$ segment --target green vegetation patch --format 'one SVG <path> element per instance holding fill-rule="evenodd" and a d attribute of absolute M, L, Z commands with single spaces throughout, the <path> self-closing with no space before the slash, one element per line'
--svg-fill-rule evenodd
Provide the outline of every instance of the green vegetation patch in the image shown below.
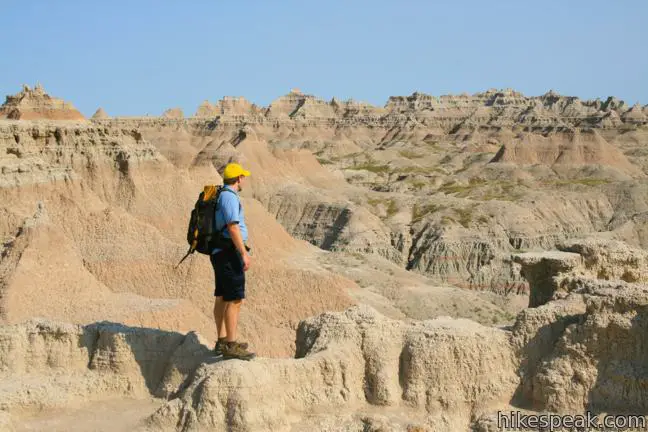
<path fill-rule="evenodd" d="M 458 197 L 467 197 L 470 193 L 476 186 L 470 185 L 464 185 L 458 184 L 453 181 L 450 182 L 446 183 L 439 187 L 438 191 L 447 194 L 457 194 Z"/>
<path fill-rule="evenodd" d="M 436 204 L 424 204 L 426 205 L 414 204 L 412 211 L 412 223 L 415 223 L 419 221 L 427 215 L 449 209 L 454 213 L 454 217 L 447 215 L 442 215 L 440 219 L 440 224 L 446 226 L 458 223 L 467 228 L 468 228 L 473 220 L 474 210 L 477 205 L 476 204 L 470 207 L 460 208 L 449 208 L 449 207 Z M 487 223 L 488 219 L 483 216 L 481 217 L 479 222 Z"/>
<path fill-rule="evenodd" d="M 516 191 L 515 188 L 521 185 L 515 182 L 505 181 L 491 182 L 493 189 L 487 191 L 481 198 L 484 201 L 496 200 L 503 201 L 515 201 L 523 197 L 524 193 L 520 191 Z"/>
<path fill-rule="evenodd" d="M 424 155 L 416 151 L 407 149 L 406 149 L 398 151 L 399 155 L 405 158 L 409 159 L 413 159 L 422 158 Z"/>
<path fill-rule="evenodd" d="M 483 224 L 488 224 L 490 221 L 488 217 L 484 215 L 482 215 L 478 217 L 477 222 Z"/>
<path fill-rule="evenodd" d="M 425 187 L 425 186 L 429 183 L 421 180 L 415 180 L 411 182 L 412 187 L 416 190 L 419 191 Z"/>
<path fill-rule="evenodd" d="M 449 225 L 457 222 L 463 226 L 468 228 L 473 220 L 474 210 L 477 206 L 477 204 L 469 207 L 461 208 L 449 208 L 449 207 L 431 203 L 423 205 L 417 204 L 414 205 L 412 211 L 412 223 L 418 222 L 427 215 L 448 209 L 451 209 L 455 216 L 443 215 L 440 219 L 440 223 L 443 225 Z M 478 220 L 483 223 L 487 223 L 489 221 L 484 215 Z"/>
<path fill-rule="evenodd" d="M 380 164 L 372 161 L 368 161 L 360 164 L 355 164 L 347 168 L 351 170 L 364 170 L 375 173 L 380 174 L 387 173 L 391 171 L 389 165 L 384 164 Z"/>
<path fill-rule="evenodd" d="M 386 209 L 387 217 L 392 217 L 397 213 L 399 209 L 396 200 L 392 199 L 368 198 L 368 204 L 374 207 L 381 205 L 385 205 Z"/>
<path fill-rule="evenodd" d="M 412 211 L 412 223 L 417 222 L 421 220 L 425 216 L 431 213 L 434 213 L 440 211 L 445 210 L 447 207 L 436 204 L 430 204 L 421 205 L 417 204 L 414 205 Z"/>
<path fill-rule="evenodd" d="M 388 217 L 390 217 L 394 215 L 398 212 L 398 206 L 395 200 L 390 200 L 387 209 L 387 213 Z"/>
<path fill-rule="evenodd" d="M 492 200 L 513 201 L 518 200 L 524 196 L 524 192 L 516 189 L 522 186 L 517 182 L 495 180 L 491 181 L 480 178 L 472 178 L 467 185 L 458 184 L 453 181 L 446 183 L 439 187 L 438 191 L 447 194 L 452 194 L 459 198 L 466 198 L 470 196 L 475 199 L 486 201 Z M 481 192 L 481 196 L 475 192 L 481 189 L 486 189 Z"/>
<path fill-rule="evenodd" d="M 449 175 L 443 168 L 436 166 L 432 167 L 416 166 L 408 166 L 399 168 L 393 170 L 400 174 L 418 174 L 425 175 L 434 174 Z"/>
<path fill-rule="evenodd" d="M 474 205 L 473 207 L 461 208 L 453 209 L 458 216 L 458 222 L 467 229 L 472 222 L 474 210 Z"/>
<path fill-rule="evenodd" d="M 594 178 L 584 178 L 582 179 L 559 180 L 543 183 L 546 185 L 558 186 L 573 185 L 598 186 L 611 183 L 611 181 L 606 179 Z"/>
<path fill-rule="evenodd" d="M 440 224 L 443 226 L 447 226 L 452 225 L 456 223 L 456 220 L 448 216 L 443 215 L 440 221 Z"/>

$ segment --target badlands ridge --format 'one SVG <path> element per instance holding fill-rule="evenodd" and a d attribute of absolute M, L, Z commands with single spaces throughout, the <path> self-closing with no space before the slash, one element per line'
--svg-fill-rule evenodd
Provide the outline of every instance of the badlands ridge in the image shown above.
<path fill-rule="evenodd" d="M 26 86 L 0 108 L 0 424 L 1 430 L 58 430 L 407 431 L 492 431 L 498 410 L 646 414 L 646 363 L 648 204 L 648 108 L 613 99 L 586 101 L 553 93 L 531 98 L 510 90 L 438 97 L 421 94 L 390 98 L 383 108 L 347 99 L 326 101 L 294 90 L 263 108 L 238 97 L 203 103 L 190 118 L 176 107 L 157 117 L 112 117 L 101 108 L 88 120 L 70 104 Z M 203 185 L 221 182 L 218 172 L 230 161 L 240 161 L 254 173 L 244 195 L 254 257 L 249 276 L 249 297 L 241 317 L 242 336 L 261 357 L 252 362 L 216 361 L 207 355 L 216 334 L 211 316 L 213 275 L 207 258 L 195 255 L 176 268 L 184 252 L 187 215 Z"/>

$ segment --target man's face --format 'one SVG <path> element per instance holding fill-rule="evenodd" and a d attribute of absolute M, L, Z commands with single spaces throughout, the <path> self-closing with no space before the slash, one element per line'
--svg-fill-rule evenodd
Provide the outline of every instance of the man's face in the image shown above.
<path fill-rule="evenodd" d="M 239 179 L 239 191 L 242 191 L 243 189 L 243 185 L 245 181 L 245 177 L 244 176 L 240 176 Z"/>

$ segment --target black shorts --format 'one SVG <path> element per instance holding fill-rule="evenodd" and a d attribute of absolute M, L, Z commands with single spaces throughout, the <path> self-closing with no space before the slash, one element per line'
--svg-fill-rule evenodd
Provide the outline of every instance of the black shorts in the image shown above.
<path fill-rule="evenodd" d="M 243 270 L 243 262 L 237 250 L 233 248 L 228 248 L 215 254 L 211 254 L 210 258 L 215 274 L 215 289 L 214 296 L 218 297 L 222 296 L 224 301 L 233 301 L 245 298 L 245 273 Z"/>

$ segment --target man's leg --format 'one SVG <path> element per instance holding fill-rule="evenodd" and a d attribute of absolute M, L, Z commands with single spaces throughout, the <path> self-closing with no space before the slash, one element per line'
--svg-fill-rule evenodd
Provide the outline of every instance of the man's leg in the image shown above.
<path fill-rule="evenodd" d="M 226 306 L 224 319 L 225 323 L 225 330 L 226 338 L 227 342 L 235 342 L 237 337 L 237 333 L 238 321 L 240 313 L 240 308 L 243 302 L 244 301 L 241 299 L 225 302 Z"/>
<path fill-rule="evenodd" d="M 225 346 L 223 352 L 225 359 L 234 358 L 246 360 L 250 360 L 256 356 L 255 354 L 247 350 L 247 343 L 239 343 L 236 341 L 237 335 L 238 320 L 243 299 L 237 299 L 230 301 L 226 301 L 227 304 L 225 312 L 225 324 L 227 335 Z"/>
<path fill-rule="evenodd" d="M 216 255 L 211 255 L 210 258 L 214 271 L 215 277 L 215 288 L 214 295 L 215 299 L 213 312 L 215 325 L 217 330 L 217 340 L 214 349 L 214 354 L 221 355 L 225 341 L 226 331 L 224 323 L 224 317 L 226 305 L 223 298 L 224 283 L 226 279 L 223 267 L 223 254 L 218 254 Z"/>
<path fill-rule="evenodd" d="M 226 328 L 224 320 L 227 303 L 223 301 L 223 297 L 220 296 L 215 297 L 214 309 L 213 313 L 218 335 L 218 339 L 225 339 L 227 334 Z"/>
<path fill-rule="evenodd" d="M 223 299 L 226 304 L 225 311 L 225 325 L 226 341 L 223 353 L 225 358 L 235 358 L 248 360 L 255 357 L 255 354 L 247 351 L 247 344 L 237 342 L 237 332 L 240 309 L 245 297 L 245 274 L 243 270 L 242 262 L 236 251 L 232 250 L 228 256 L 228 265 L 225 267 L 223 289 Z"/>

